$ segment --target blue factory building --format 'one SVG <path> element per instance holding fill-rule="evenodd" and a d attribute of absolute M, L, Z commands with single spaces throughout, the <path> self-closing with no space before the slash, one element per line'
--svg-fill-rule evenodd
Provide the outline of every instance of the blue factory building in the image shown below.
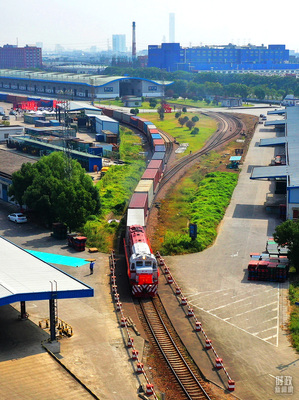
<path fill-rule="evenodd" d="M 218 71 L 229 70 L 234 71 L 236 70 L 248 72 L 260 70 L 294 70 L 299 69 L 299 64 L 289 64 L 289 52 L 284 45 L 279 45 L 257 46 L 249 44 L 246 46 L 239 46 L 231 44 L 219 46 L 205 46 L 185 48 L 181 47 L 179 43 L 163 43 L 160 45 L 148 45 L 148 67 L 154 67 L 171 71 L 181 70 L 188 71 Z"/>

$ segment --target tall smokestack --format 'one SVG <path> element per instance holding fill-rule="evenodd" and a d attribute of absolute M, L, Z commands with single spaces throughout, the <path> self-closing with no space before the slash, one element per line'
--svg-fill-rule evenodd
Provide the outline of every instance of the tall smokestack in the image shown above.
<path fill-rule="evenodd" d="M 135 60 L 136 58 L 136 25 L 134 21 L 132 24 L 132 59 Z"/>

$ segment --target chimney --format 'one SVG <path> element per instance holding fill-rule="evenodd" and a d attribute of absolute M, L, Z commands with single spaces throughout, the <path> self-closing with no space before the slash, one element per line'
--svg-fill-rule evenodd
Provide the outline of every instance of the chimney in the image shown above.
<path fill-rule="evenodd" d="M 132 59 L 135 60 L 136 58 L 136 25 L 134 21 L 132 24 Z"/>

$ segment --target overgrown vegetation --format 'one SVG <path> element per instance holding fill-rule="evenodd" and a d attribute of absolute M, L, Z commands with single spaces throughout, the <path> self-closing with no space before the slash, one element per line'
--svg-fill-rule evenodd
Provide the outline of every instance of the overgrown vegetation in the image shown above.
<path fill-rule="evenodd" d="M 174 191 L 167 200 L 167 206 L 173 216 L 167 225 L 174 228 L 166 230 L 161 248 L 161 252 L 165 255 L 169 255 L 189 253 L 201 251 L 211 245 L 215 239 L 217 234 L 217 228 L 222 218 L 229 203 L 234 189 L 237 183 L 238 175 L 234 173 L 218 171 L 206 174 L 204 178 L 195 173 L 192 177 L 185 179 L 178 189 L 180 193 Z M 188 228 L 189 223 L 197 223 L 197 237 L 194 241 L 189 237 Z M 177 213 L 171 212 L 171 208 L 180 211 Z"/>
<path fill-rule="evenodd" d="M 295 302 L 299 302 L 299 282 L 295 282 L 292 284 L 290 284 L 289 293 L 289 297 L 291 305 L 291 311 L 290 315 L 289 328 L 291 335 L 293 347 L 299 352 L 299 309 L 295 304 Z"/>
<path fill-rule="evenodd" d="M 104 177 L 98 182 L 96 187 L 99 191 L 101 200 L 101 212 L 98 217 L 92 216 L 83 228 L 84 233 L 88 238 L 88 244 L 96 247 L 103 252 L 107 252 L 113 248 L 113 241 L 120 229 L 120 224 L 116 221 L 120 221 L 130 198 L 145 169 L 146 165 L 144 157 L 139 154 L 142 150 L 141 140 L 137 135 L 132 135 L 132 131 L 127 129 L 121 128 L 120 133 L 120 158 L 126 163 L 122 165 L 117 165 L 110 167 Z"/>

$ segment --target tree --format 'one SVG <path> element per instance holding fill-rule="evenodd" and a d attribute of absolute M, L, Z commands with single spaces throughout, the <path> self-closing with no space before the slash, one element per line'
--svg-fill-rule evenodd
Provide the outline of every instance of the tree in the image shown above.
<path fill-rule="evenodd" d="M 193 116 L 192 119 L 193 122 L 195 123 L 199 121 L 199 117 L 197 116 Z"/>
<path fill-rule="evenodd" d="M 161 121 L 164 120 L 164 111 L 165 113 L 163 105 L 160 105 L 157 110 L 158 113 Z"/>
<path fill-rule="evenodd" d="M 187 108 L 185 107 L 183 107 L 182 110 L 183 113 L 186 113 L 187 112 Z"/>
<path fill-rule="evenodd" d="M 191 120 L 188 120 L 186 123 L 186 125 L 189 129 L 190 130 L 195 126 L 195 122 Z"/>
<path fill-rule="evenodd" d="M 134 115 L 137 115 L 139 113 L 139 109 L 138 108 L 134 108 L 130 110 L 130 113 Z"/>
<path fill-rule="evenodd" d="M 157 99 L 153 98 L 152 97 L 149 101 L 149 104 L 151 108 L 155 108 L 156 107 L 158 103 Z"/>
<path fill-rule="evenodd" d="M 191 132 L 192 135 L 195 135 L 199 133 L 199 128 L 195 127 Z"/>
<path fill-rule="evenodd" d="M 260 100 L 263 100 L 264 99 L 266 94 L 264 89 L 261 87 L 259 86 L 255 88 L 254 91 L 255 96 Z"/>
<path fill-rule="evenodd" d="M 86 221 L 89 216 L 96 214 L 100 211 L 100 201 L 99 194 L 91 179 L 77 161 L 69 159 L 63 152 L 55 152 L 47 156 L 42 157 L 37 163 L 33 164 L 28 163 L 22 165 L 21 170 L 12 175 L 12 184 L 9 188 L 9 195 L 13 197 L 20 205 L 24 204 L 35 213 L 39 220 L 48 225 L 54 222 L 60 222 L 64 223 L 68 226 L 70 231 L 80 228 Z"/>
<path fill-rule="evenodd" d="M 178 121 L 182 127 L 189 119 L 187 116 L 185 116 L 183 117 L 178 118 Z"/>
<path fill-rule="evenodd" d="M 293 265 L 297 272 L 299 271 L 299 220 L 288 220 L 277 226 L 273 235 L 275 241 L 281 246 L 288 246 L 288 257 L 292 265 Z"/>
<path fill-rule="evenodd" d="M 176 112 L 175 115 L 176 120 L 177 119 L 181 116 L 181 112 Z"/>

